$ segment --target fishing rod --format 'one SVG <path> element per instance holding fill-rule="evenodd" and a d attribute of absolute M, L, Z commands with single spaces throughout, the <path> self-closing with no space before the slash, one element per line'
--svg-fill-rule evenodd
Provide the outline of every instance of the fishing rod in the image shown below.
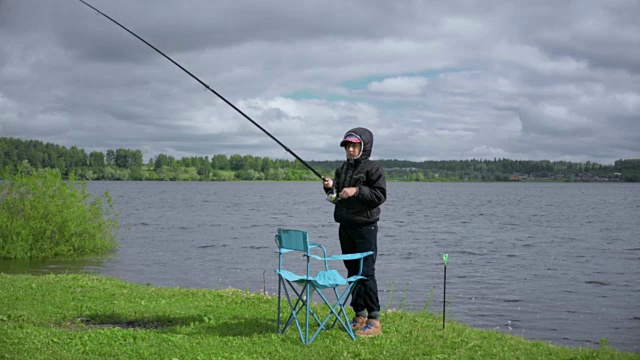
<path fill-rule="evenodd" d="M 120 23 L 90 4 L 83 0 L 77 0 L 92 9 L 129 33 L 164 57 L 178 67 L 203 86 L 239 113 L 273 140 L 299 161 L 317 176 L 323 180 L 327 179 L 323 176 L 306 162 L 260 125 L 223 96 L 193 74 L 170 57 L 144 39 Z"/>

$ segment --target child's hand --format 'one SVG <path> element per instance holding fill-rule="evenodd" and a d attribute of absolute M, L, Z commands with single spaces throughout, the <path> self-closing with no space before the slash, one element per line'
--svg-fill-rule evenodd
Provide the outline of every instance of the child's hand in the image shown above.
<path fill-rule="evenodd" d="M 349 198 L 357 194 L 358 190 L 358 188 L 356 187 L 347 187 L 349 188 L 344 188 L 340 193 L 340 197 L 344 199 Z"/>
<path fill-rule="evenodd" d="M 326 178 L 323 182 L 323 186 L 326 188 L 330 188 L 333 187 L 333 180 L 330 178 Z"/>

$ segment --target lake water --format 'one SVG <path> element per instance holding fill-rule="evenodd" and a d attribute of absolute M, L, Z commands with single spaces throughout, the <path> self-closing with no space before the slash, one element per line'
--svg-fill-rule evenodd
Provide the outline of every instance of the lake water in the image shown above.
<path fill-rule="evenodd" d="M 382 307 L 415 310 L 430 305 L 430 311 L 442 312 L 443 268 L 441 253 L 449 253 L 447 271 L 447 311 L 449 317 L 479 328 L 499 330 L 527 338 L 548 341 L 560 345 L 597 347 L 603 337 L 616 349 L 638 352 L 640 343 L 640 184 L 612 183 L 388 183 L 388 202 L 383 205 L 380 224 L 377 272 Z M 309 232 L 313 241 L 325 244 L 330 253 L 338 253 L 337 224 L 332 221 L 332 205 L 324 200 L 320 183 L 247 182 L 90 182 L 87 189 L 96 195 L 108 190 L 116 201 L 122 228 L 119 250 L 110 258 L 92 261 L 32 262 L 0 261 L 0 271 L 34 273 L 84 271 L 118 277 L 126 281 L 170 287 L 221 288 L 232 287 L 274 293 L 278 286 L 273 271 L 277 265 L 273 238 L 277 227 L 301 229 Z"/>

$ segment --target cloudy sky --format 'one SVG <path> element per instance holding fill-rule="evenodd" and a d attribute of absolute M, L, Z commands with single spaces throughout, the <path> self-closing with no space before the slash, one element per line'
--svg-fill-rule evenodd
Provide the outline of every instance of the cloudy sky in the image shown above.
<path fill-rule="evenodd" d="M 226 97 L 305 160 L 341 159 L 344 155 L 338 142 L 347 129 L 358 126 L 370 127 L 375 136 L 374 159 L 436 160 L 482 158 L 612 162 L 617 159 L 640 158 L 640 2 L 635 0 L 579 1 L 326 1 L 92 0 L 88 1 L 153 44 Z M 146 159 L 161 153 L 177 156 L 237 154 L 293 159 L 276 143 L 174 65 L 122 29 L 76 0 L 0 0 L 0 137 L 15 137 L 103 151 L 122 147 L 142 150 Z"/>

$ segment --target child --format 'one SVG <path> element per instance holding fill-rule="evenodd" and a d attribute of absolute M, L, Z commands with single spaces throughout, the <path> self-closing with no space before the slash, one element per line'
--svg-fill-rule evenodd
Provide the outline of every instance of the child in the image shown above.
<path fill-rule="evenodd" d="M 375 265 L 377 254 L 377 237 L 380 206 L 386 199 L 386 182 L 383 170 L 377 162 L 369 159 L 373 144 L 373 134 L 368 129 L 359 127 L 349 130 L 342 139 L 340 146 L 345 148 L 347 159 L 335 172 L 335 180 L 328 178 L 322 182 L 329 201 L 335 204 L 334 220 L 339 223 L 339 237 L 342 253 L 346 254 L 373 251 L 373 255 L 365 257 L 362 274 L 366 279 L 358 281 L 353 290 L 351 302 L 355 315 L 351 325 L 357 335 L 370 336 L 382 334 L 379 318 L 380 307 L 375 272 Z M 359 260 L 344 261 L 349 276 L 357 275 L 359 271 Z"/>

